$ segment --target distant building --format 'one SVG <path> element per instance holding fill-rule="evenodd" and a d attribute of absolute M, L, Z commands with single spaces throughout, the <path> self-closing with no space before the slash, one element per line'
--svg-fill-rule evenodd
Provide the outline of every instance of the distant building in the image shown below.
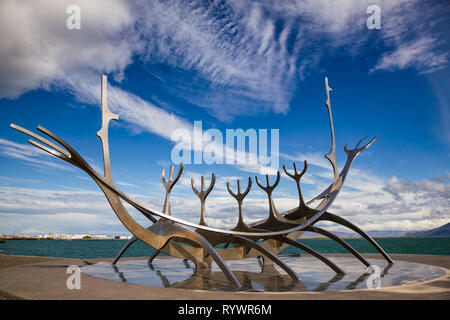
<path fill-rule="evenodd" d="M 108 239 L 110 238 L 105 235 L 92 235 L 91 238 L 94 239 Z"/>
<path fill-rule="evenodd" d="M 70 238 L 70 236 L 66 234 L 58 233 L 47 233 L 49 234 L 45 235 L 45 238 L 49 239 L 62 240 L 69 240 Z"/>
<path fill-rule="evenodd" d="M 77 240 L 82 239 L 87 236 L 90 236 L 86 234 L 74 234 L 76 235 L 71 235 L 71 239 L 73 240 Z"/>

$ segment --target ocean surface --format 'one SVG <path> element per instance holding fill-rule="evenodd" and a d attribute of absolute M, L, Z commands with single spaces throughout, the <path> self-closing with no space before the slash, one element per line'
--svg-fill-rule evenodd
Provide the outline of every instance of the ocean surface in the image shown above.
<path fill-rule="evenodd" d="M 128 240 L 6 240 L 5 243 L 0 243 L 0 254 L 13 254 L 20 255 L 81 258 L 81 259 L 92 258 L 111 258 L 115 256 L 126 243 Z M 420 254 L 450 255 L 450 238 L 380 238 L 376 240 L 387 253 Z M 331 240 L 327 240 L 305 239 L 300 242 L 308 246 L 321 253 L 348 253 L 345 249 L 335 242 Z M 150 256 L 155 250 L 139 240 L 131 246 L 127 251 L 124 256 L 133 257 Z M 378 253 L 366 240 L 360 239 L 346 239 L 345 241 L 360 253 Z M 298 249 L 291 246 L 280 252 L 285 254 L 300 253 L 305 253 Z"/>

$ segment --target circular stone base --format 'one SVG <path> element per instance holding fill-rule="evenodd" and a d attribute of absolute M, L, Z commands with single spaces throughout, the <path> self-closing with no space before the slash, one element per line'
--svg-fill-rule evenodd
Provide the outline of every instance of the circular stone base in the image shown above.
<path fill-rule="evenodd" d="M 296 272 L 300 282 L 294 281 L 280 268 L 276 265 L 263 265 L 257 258 L 229 261 L 225 261 L 242 285 L 241 291 L 274 292 L 304 292 L 311 291 L 316 292 L 373 288 L 378 287 L 382 288 L 422 282 L 434 279 L 445 275 L 444 269 L 434 266 L 412 262 L 396 261 L 391 265 L 381 259 L 368 259 L 372 266 L 367 268 L 359 261 L 352 257 L 334 257 L 330 259 L 343 270 L 346 274 L 337 274 L 326 265 L 315 258 L 310 256 L 280 256 L 279 258 Z M 179 259 L 166 258 L 168 259 L 155 259 L 150 266 L 146 260 L 128 260 L 120 261 L 114 266 L 107 262 L 103 262 L 82 267 L 81 271 L 86 274 L 100 278 L 123 282 L 159 287 L 201 290 L 212 290 L 235 291 L 219 268 L 213 263 L 211 268 L 196 268 L 192 262 Z"/>

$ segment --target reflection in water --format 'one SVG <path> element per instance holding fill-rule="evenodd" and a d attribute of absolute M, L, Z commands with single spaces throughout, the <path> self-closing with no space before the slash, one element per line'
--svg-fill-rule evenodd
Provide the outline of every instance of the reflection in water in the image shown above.
<path fill-rule="evenodd" d="M 183 262 L 187 270 L 188 268 L 189 270 L 190 266 L 187 259 L 183 259 Z"/>
<path fill-rule="evenodd" d="M 365 272 L 366 273 L 361 274 L 357 279 L 353 281 L 348 285 L 345 288 L 345 290 L 349 290 L 356 289 L 358 285 L 362 283 L 369 275 L 369 274 Z"/>
<path fill-rule="evenodd" d="M 156 273 L 160 278 L 164 287 L 171 287 L 171 286 L 167 278 L 163 275 L 162 274 L 160 270 L 156 270 Z"/>
<path fill-rule="evenodd" d="M 308 256 L 280 256 L 281 260 L 290 265 L 297 274 L 301 281 L 296 283 L 277 265 L 261 263 L 257 258 L 231 261 L 226 261 L 242 286 L 241 290 L 263 292 L 310 291 L 319 292 L 335 290 L 349 290 L 366 288 L 366 279 L 371 274 L 367 272 L 367 268 L 354 259 L 338 257 L 331 259 L 344 270 L 346 274 L 336 274 L 325 265 Z M 146 260 L 131 260 L 121 261 L 114 266 L 108 263 L 99 263 L 82 267 L 81 271 L 87 274 L 117 281 L 163 287 L 204 290 L 221 290 L 228 291 L 235 290 L 229 283 L 226 277 L 214 263 L 211 268 L 202 267 L 197 269 L 191 261 L 179 259 L 155 259 L 151 264 L 147 264 Z M 444 275 L 444 271 L 437 267 L 400 261 L 396 261 L 393 266 L 380 259 L 368 259 L 372 264 L 381 268 L 381 287 L 398 285 L 410 281 L 426 281 Z"/>
<path fill-rule="evenodd" d="M 354 281 L 349 284 L 345 289 L 348 290 L 356 289 L 357 288 L 359 284 L 363 283 L 363 281 L 365 281 L 371 273 L 366 270 L 366 272 L 364 273 Z M 387 264 L 382 273 L 380 274 L 381 280 L 386 276 L 393 265 L 394 264 Z"/>
<path fill-rule="evenodd" d="M 383 270 L 383 271 L 381 275 L 381 277 L 383 277 L 388 274 L 388 271 L 392 268 L 393 264 L 387 264 L 387 265 Z"/>
<path fill-rule="evenodd" d="M 123 282 L 127 282 L 127 281 L 123 273 L 119 271 L 118 267 L 115 265 L 111 265 L 111 266 L 113 269 L 118 275 L 122 283 Z"/>
<path fill-rule="evenodd" d="M 344 276 L 345 278 L 345 274 L 337 273 L 335 276 L 325 283 L 323 283 L 319 284 L 317 288 L 311 291 L 318 292 L 322 292 L 327 290 L 332 284 L 337 282 L 340 281 Z"/>

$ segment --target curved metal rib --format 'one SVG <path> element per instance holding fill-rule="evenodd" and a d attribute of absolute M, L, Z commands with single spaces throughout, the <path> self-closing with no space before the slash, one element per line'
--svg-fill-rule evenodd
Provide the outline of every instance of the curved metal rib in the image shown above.
<path fill-rule="evenodd" d="M 157 255 L 160 255 L 158 254 L 162 252 L 159 250 L 155 250 L 154 252 L 149 258 L 147 263 L 150 265 L 151 265 L 154 259 L 154 257 L 155 259 Z"/>
<path fill-rule="evenodd" d="M 269 251 L 263 247 L 252 241 L 244 237 L 237 236 L 233 236 L 233 239 L 237 240 L 242 243 L 260 252 L 267 257 L 273 261 L 278 265 L 285 271 L 286 271 L 291 278 L 295 281 L 300 281 L 297 275 L 290 267 L 285 264 Z"/>
<path fill-rule="evenodd" d="M 325 236 L 337 242 L 356 257 L 357 258 L 367 267 L 371 265 L 367 260 L 363 257 L 352 247 L 343 240 L 329 231 L 317 227 L 311 226 L 305 227 L 305 231 L 309 231 L 324 235 Z"/>
<path fill-rule="evenodd" d="M 183 234 L 176 237 L 185 238 L 189 240 L 193 241 L 197 243 L 206 250 L 211 257 L 216 263 L 219 267 L 224 273 L 230 283 L 240 289 L 241 285 L 235 276 L 226 264 L 222 258 L 205 238 L 200 235 L 200 234 L 190 231 L 189 237 L 186 238 Z"/>
<path fill-rule="evenodd" d="M 181 229 L 181 232 L 172 233 L 170 237 L 168 237 L 164 244 L 153 253 L 148 262 L 150 265 L 152 261 L 171 240 L 180 239 L 184 239 L 196 243 L 207 251 L 207 252 L 216 263 L 225 275 L 229 282 L 235 287 L 239 288 L 242 286 L 229 268 L 225 263 L 220 255 L 218 255 L 215 249 L 210 245 L 208 241 L 199 234 L 195 232 L 185 229 Z M 170 222 L 165 221 L 161 222 L 166 224 Z M 197 261 L 193 260 L 196 265 Z"/>
<path fill-rule="evenodd" d="M 139 239 L 134 236 L 133 237 L 128 240 L 128 241 L 121 250 L 116 256 L 111 263 L 113 265 L 115 265 L 117 262 L 122 256 L 130 246 L 138 240 Z"/>
<path fill-rule="evenodd" d="M 366 233 L 356 226 L 350 222 L 341 217 L 340 217 L 328 212 L 327 212 L 321 217 L 321 219 L 319 220 L 330 221 L 337 223 L 346 227 L 354 231 L 359 234 L 364 238 L 371 243 L 373 247 L 375 247 L 380 254 L 384 257 L 389 264 L 393 264 L 393 261 L 387 253 L 379 246 L 377 242 L 373 239 Z"/>
<path fill-rule="evenodd" d="M 336 265 L 330 260 L 324 256 L 307 246 L 300 243 L 285 236 L 278 236 L 272 238 L 286 243 L 287 243 L 300 249 L 314 256 L 327 265 L 337 273 L 341 273 L 344 274 L 345 272 Z"/>

